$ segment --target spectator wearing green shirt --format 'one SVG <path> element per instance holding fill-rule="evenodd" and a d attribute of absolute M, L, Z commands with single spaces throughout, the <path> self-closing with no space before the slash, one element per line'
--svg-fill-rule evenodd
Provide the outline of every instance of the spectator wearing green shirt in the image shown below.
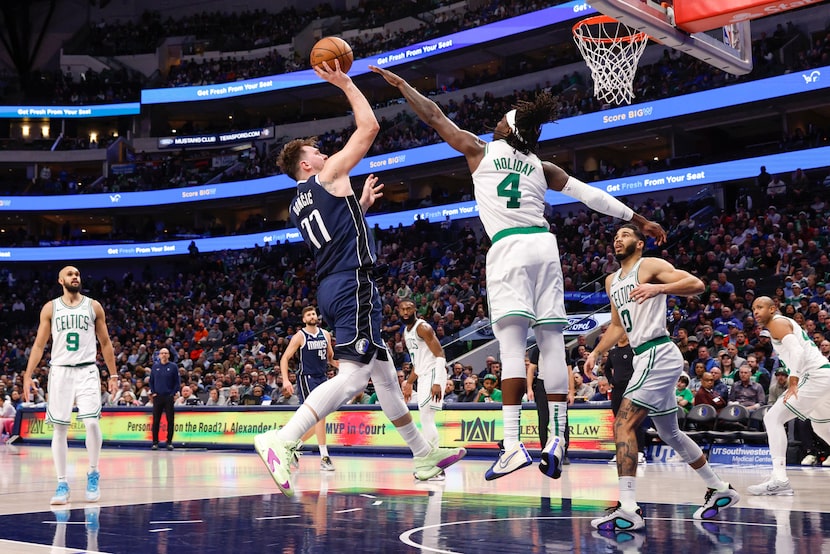
<path fill-rule="evenodd" d="M 690 411 L 693 405 L 694 396 L 688 387 L 689 383 L 689 378 L 685 375 L 681 375 L 679 376 L 676 388 L 676 398 L 678 407 L 684 409 L 687 414 Z"/>
<path fill-rule="evenodd" d="M 497 378 L 492 374 L 487 373 L 483 379 L 483 387 L 479 390 L 476 402 L 502 402 L 502 391 L 496 388 Z"/>

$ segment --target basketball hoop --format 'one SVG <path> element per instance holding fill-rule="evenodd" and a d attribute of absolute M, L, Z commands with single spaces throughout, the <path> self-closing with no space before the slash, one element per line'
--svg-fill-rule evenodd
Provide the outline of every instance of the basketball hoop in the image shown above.
<path fill-rule="evenodd" d="M 573 28 L 574 40 L 589 68 L 594 82 L 594 93 L 596 97 L 609 103 L 620 104 L 630 104 L 634 96 L 633 89 L 633 82 L 639 60 L 648 42 L 648 35 L 631 28 L 608 16 L 601 15 L 588 18 L 577 23 Z"/>

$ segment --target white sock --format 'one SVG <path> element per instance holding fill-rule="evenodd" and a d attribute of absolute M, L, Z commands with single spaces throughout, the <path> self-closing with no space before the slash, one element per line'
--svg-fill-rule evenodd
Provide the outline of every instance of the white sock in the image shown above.
<path fill-rule="evenodd" d="M 85 418 L 83 421 L 85 426 L 86 434 L 85 445 L 89 456 L 90 472 L 97 471 L 99 463 L 100 454 L 102 447 L 102 434 L 98 418 Z"/>
<path fill-rule="evenodd" d="M 519 429 L 521 410 L 521 405 L 503 405 L 502 411 L 503 417 L 503 427 L 504 437 L 503 442 L 505 451 L 514 447 L 519 441 Z"/>
<path fill-rule="evenodd" d="M 433 446 L 438 446 L 440 438 L 436 423 L 435 422 L 435 410 L 434 410 L 428 406 L 420 410 L 420 420 L 422 433 L 426 441 Z"/>
<path fill-rule="evenodd" d="M 67 439 L 69 426 L 57 423 L 53 425 L 53 437 L 51 443 L 51 448 L 58 482 L 66 482 L 67 453 L 68 449 Z"/>
<path fill-rule="evenodd" d="M 55 526 L 55 534 L 54 534 L 52 546 L 57 549 L 65 549 L 66 541 L 66 533 L 67 523 L 57 523 Z"/>
<path fill-rule="evenodd" d="M 707 461 L 704 465 L 696 470 L 699 476 L 703 479 L 707 486 L 707 487 L 715 489 L 719 491 L 724 491 L 728 489 L 728 483 L 721 480 L 713 470 Z"/>
<path fill-rule="evenodd" d="M 424 438 L 414 423 L 411 420 L 409 423 L 400 427 L 396 427 L 396 429 L 410 448 L 414 457 L 423 457 L 427 455 L 432 451 L 432 447 Z"/>
<path fill-rule="evenodd" d="M 277 432 L 277 437 L 281 440 L 293 441 L 301 440 L 305 433 L 317 423 L 318 418 L 324 420 L 327 415 L 337 409 L 364 388 L 369 379 L 370 364 L 361 364 L 348 360 L 342 360 L 340 366 L 340 370 L 337 376 L 327 381 L 314 389 L 284 427 Z M 392 377 L 397 382 L 395 373 L 393 369 Z"/>
<path fill-rule="evenodd" d="M 92 552 L 97 552 L 99 548 L 98 543 L 98 531 L 92 532 L 87 525 L 87 543 L 86 547 L 87 551 Z"/>
<path fill-rule="evenodd" d="M 774 456 L 772 459 L 772 478 L 781 481 L 786 481 L 788 480 L 786 472 L 786 458 Z"/>
<path fill-rule="evenodd" d="M 550 434 L 553 436 L 559 437 L 564 440 L 567 423 L 567 402 L 559 401 L 548 401 L 550 420 Z"/>
<path fill-rule="evenodd" d="M 286 441 L 293 441 L 300 440 L 305 433 L 316 424 L 317 420 L 314 411 L 305 404 L 303 404 L 298 409 L 285 426 L 276 431 L 278 439 Z"/>
<path fill-rule="evenodd" d="M 319 445 L 319 450 L 321 458 L 322 457 L 328 457 L 329 455 L 327 447 L 327 445 Z"/>
<path fill-rule="evenodd" d="M 619 501 L 622 509 L 632 512 L 636 511 L 637 507 L 636 498 L 636 477 L 626 476 L 621 476 L 619 479 Z"/>

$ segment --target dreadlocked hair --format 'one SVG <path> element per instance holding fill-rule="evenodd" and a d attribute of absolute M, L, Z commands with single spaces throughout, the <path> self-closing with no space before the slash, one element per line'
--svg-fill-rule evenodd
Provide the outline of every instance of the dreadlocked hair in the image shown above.
<path fill-rule="evenodd" d="M 533 101 L 519 100 L 515 106 L 516 110 L 516 126 L 524 142 L 511 135 L 508 139 L 509 144 L 524 154 L 536 153 L 542 125 L 554 119 L 559 105 L 557 97 L 546 91 L 539 93 Z"/>

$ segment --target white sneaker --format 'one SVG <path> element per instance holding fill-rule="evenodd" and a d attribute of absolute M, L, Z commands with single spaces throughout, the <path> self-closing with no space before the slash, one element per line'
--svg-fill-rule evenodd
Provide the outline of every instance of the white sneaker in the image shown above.
<path fill-rule="evenodd" d="M 428 480 L 442 472 L 445 469 L 462 459 L 466 454 L 466 449 L 462 448 L 434 448 L 427 456 L 414 458 L 415 466 L 415 477 L 422 481 Z"/>
<path fill-rule="evenodd" d="M 276 432 L 271 431 L 254 436 L 255 449 L 269 470 L 269 472 L 283 494 L 290 497 L 294 495 L 294 489 L 291 483 L 289 463 L 295 458 L 295 452 L 301 445 L 301 441 L 284 441 L 277 438 Z"/>
<path fill-rule="evenodd" d="M 542 451 L 539 466 L 540 471 L 544 474 L 554 479 L 558 479 L 561 475 L 562 471 L 562 460 L 564 456 L 564 447 L 565 443 L 564 439 L 553 435 L 548 441 L 545 447 Z"/>
<path fill-rule="evenodd" d="M 740 499 L 740 495 L 729 484 L 729 488 L 725 491 L 718 491 L 712 488 L 708 489 L 702 506 L 695 511 L 693 518 L 698 520 L 702 519 L 707 520 L 714 518 L 720 511 L 737 503 Z"/>
<path fill-rule="evenodd" d="M 51 499 L 50 504 L 53 505 L 66 505 L 69 501 L 70 493 L 70 489 L 66 481 L 60 481 L 57 486 L 56 493 Z"/>
<path fill-rule="evenodd" d="M 591 526 L 600 531 L 612 532 L 619 531 L 633 531 L 645 528 L 645 523 L 642 511 L 639 507 L 633 512 L 623 510 L 619 502 L 616 505 L 606 510 L 607 514 L 603 517 L 591 520 Z"/>
<path fill-rule="evenodd" d="M 610 464 L 616 464 L 617 460 L 617 458 L 616 454 L 607 462 Z"/>
<path fill-rule="evenodd" d="M 790 496 L 794 495 L 794 491 L 790 485 L 788 480 L 781 481 L 771 477 L 766 481 L 756 485 L 749 486 L 747 489 L 750 494 L 756 496 Z"/>
<path fill-rule="evenodd" d="M 335 470 L 333 463 L 329 456 L 324 456 L 321 458 L 320 467 L 321 471 L 328 471 L 333 472 Z"/>
<path fill-rule="evenodd" d="M 85 495 L 87 502 L 97 502 L 100 498 L 100 488 L 99 486 L 100 474 L 97 470 L 87 474 L 87 485 Z"/>
<path fill-rule="evenodd" d="M 489 481 L 502 477 L 531 464 L 532 460 L 523 443 L 519 442 L 509 450 L 502 451 L 499 457 L 485 473 L 485 479 Z"/>
<path fill-rule="evenodd" d="M 644 533 L 623 531 L 618 530 L 614 531 L 601 530 L 592 532 L 593 537 L 606 543 L 608 552 L 635 553 L 639 554 L 642 550 L 646 537 Z"/>
<path fill-rule="evenodd" d="M 817 461 L 817 457 L 816 456 L 812 454 L 808 454 L 802 459 L 801 464 L 803 466 L 811 466 L 815 465 Z"/>

